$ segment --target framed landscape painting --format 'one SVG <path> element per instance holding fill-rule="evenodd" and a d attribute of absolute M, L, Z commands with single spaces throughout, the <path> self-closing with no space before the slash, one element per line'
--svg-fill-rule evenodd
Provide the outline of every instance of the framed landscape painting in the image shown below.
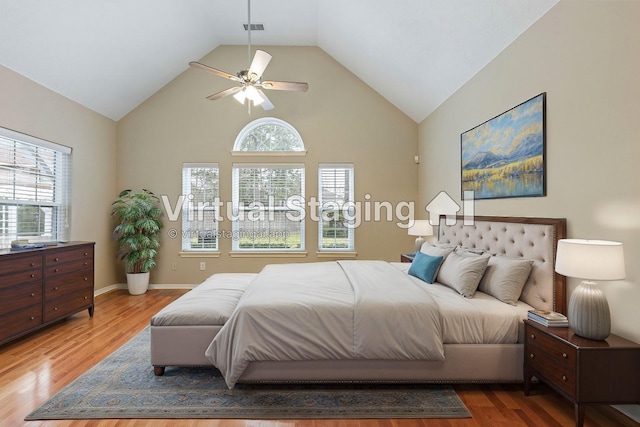
<path fill-rule="evenodd" d="M 546 196 L 545 169 L 545 125 L 546 93 L 542 93 L 487 121 L 461 134 L 461 193 L 464 200 L 466 191 L 473 191 L 474 199 L 488 199 L 518 197 Z"/>

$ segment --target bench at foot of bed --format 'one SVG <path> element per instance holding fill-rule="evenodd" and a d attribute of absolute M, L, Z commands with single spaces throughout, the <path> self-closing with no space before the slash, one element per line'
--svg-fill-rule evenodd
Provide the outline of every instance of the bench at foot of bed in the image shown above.
<path fill-rule="evenodd" d="M 252 273 L 219 273 L 213 275 L 197 286 L 168 305 L 151 318 L 151 363 L 154 367 L 154 374 L 159 376 L 164 374 L 165 367 L 172 366 L 211 366 L 211 362 L 205 357 L 205 351 L 215 336 L 234 310 L 240 298 L 251 281 L 256 275 Z"/>

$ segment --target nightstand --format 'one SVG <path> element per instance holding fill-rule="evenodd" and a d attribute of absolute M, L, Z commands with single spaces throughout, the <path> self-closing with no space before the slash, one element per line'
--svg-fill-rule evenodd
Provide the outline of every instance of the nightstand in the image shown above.
<path fill-rule="evenodd" d="M 575 405 L 576 426 L 583 426 L 586 405 L 607 404 L 629 404 L 640 403 L 640 345 L 612 334 L 606 340 L 600 341 L 587 339 L 574 334 L 570 328 L 548 328 L 529 320 L 525 320 L 524 373 L 524 387 L 525 395 L 529 395 L 531 390 L 531 380 L 534 376 L 551 387 Z"/>
<path fill-rule="evenodd" d="M 413 253 L 403 253 L 405 254 L 401 254 L 400 260 L 402 261 L 400 262 L 406 262 L 410 263 L 413 261 L 415 254 Z"/>

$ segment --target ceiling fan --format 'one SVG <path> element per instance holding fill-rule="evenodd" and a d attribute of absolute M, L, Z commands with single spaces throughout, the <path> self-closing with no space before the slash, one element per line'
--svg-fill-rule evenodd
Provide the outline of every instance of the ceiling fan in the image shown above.
<path fill-rule="evenodd" d="M 240 85 L 212 94 L 206 98 L 210 100 L 215 100 L 232 94 L 236 100 L 243 104 L 248 100 L 249 112 L 251 107 L 251 102 L 255 106 L 259 105 L 265 110 L 272 110 L 274 106 L 261 89 L 306 92 L 308 89 L 308 83 L 296 82 L 261 80 L 263 74 L 272 57 L 270 54 L 262 50 L 256 50 L 253 60 L 251 60 L 251 11 L 250 0 L 248 0 L 248 24 L 247 28 L 248 34 L 248 56 L 250 64 L 249 68 L 241 70 L 235 75 L 211 67 L 195 61 L 189 63 L 190 66 L 204 70 L 218 76 L 237 82 Z"/>

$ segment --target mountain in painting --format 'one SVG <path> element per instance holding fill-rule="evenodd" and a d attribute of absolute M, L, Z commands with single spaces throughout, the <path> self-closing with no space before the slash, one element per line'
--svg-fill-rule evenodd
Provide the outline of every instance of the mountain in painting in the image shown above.
<path fill-rule="evenodd" d="M 500 167 L 512 162 L 522 160 L 542 154 L 542 135 L 538 133 L 528 135 L 522 139 L 518 145 L 513 148 L 510 152 L 505 155 L 496 154 L 490 151 L 482 151 L 475 154 L 473 158 L 466 163 L 463 168 L 467 170 L 491 168 L 494 167 Z"/>

